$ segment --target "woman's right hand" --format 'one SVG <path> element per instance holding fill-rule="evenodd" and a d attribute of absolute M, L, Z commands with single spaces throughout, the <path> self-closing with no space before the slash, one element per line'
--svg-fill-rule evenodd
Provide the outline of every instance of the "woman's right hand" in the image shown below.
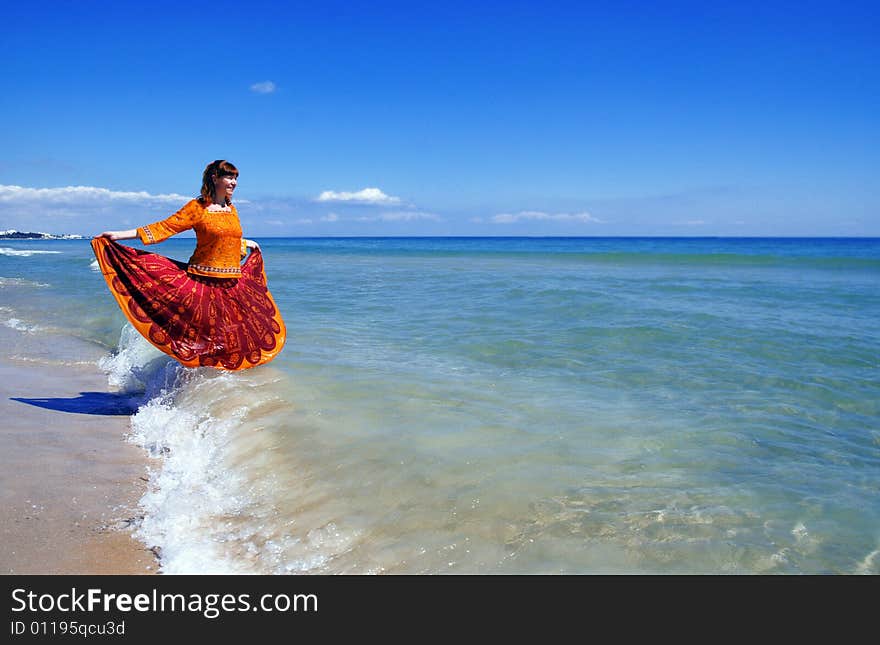
<path fill-rule="evenodd" d="M 137 237 L 137 229 L 130 229 L 132 230 L 120 231 L 106 231 L 101 233 L 98 237 L 103 237 L 113 241 L 124 239 L 132 239 Z"/>

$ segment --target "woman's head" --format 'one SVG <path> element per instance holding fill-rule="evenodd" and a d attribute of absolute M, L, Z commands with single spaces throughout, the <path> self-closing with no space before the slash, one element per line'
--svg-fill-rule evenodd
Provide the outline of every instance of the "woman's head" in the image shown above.
<path fill-rule="evenodd" d="M 221 199 L 225 197 L 226 204 L 231 204 L 230 198 L 231 190 L 226 191 L 226 187 L 230 182 L 223 178 L 228 178 L 237 179 L 239 173 L 237 168 L 231 163 L 225 160 L 216 160 L 207 165 L 203 174 L 203 181 L 201 189 L 201 199 L 208 203 L 215 203 L 215 196 L 219 191 Z M 234 188 L 234 181 L 231 187 Z"/>

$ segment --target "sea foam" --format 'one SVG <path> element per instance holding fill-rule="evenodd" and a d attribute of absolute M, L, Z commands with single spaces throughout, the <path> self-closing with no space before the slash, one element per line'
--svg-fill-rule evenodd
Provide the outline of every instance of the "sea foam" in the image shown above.
<path fill-rule="evenodd" d="M 18 277 L 0 277 L 0 287 L 12 286 L 13 287 L 48 287 L 48 284 L 33 281 Z"/>
<path fill-rule="evenodd" d="M 37 325 L 32 325 L 24 322 L 17 318 L 10 318 L 3 322 L 6 326 L 15 330 L 31 334 L 37 333 L 42 329 Z"/>
<path fill-rule="evenodd" d="M 23 257 L 27 257 L 35 255 L 50 254 L 60 254 L 62 251 L 52 251 L 28 249 L 15 249 L 7 247 L 0 247 L 0 255 Z"/>
<path fill-rule="evenodd" d="M 184 396 L 188 386 L 197 388 L 206 378 L 197 370 L 187 369 L 152 346 L 127 322 L 122 330 L 116 352 L 101 359 L 98 364 L 106 372 L 110 386 L 123 391 L 140 394 L 140 406 L 131 420 L 130 441 L 144 448 L 155 461 L 151 463 L 148 490 L 139 502 L 145 516 L 137 531 L 138 537 L 151 547 L 158 547 L 162 555 L 163 572 L 231 572 L 235 567 L 215 552 L 210 539 L 211 527 L 208 519 L 217 513 L 234 513 L 241 503 L 238 498 L 228 494 L 235 476 L 217 467 L 218 453 L 228 428 L 236 424 L 236 415 L 220 423 L 209 414 L 208 405 L 197 405 L 197 398 Z M 190 405 L 179 402 L 184 397 Z"/>
<path fill-rule="evenodd" d="M 117 352 L 99 361 L 113 387 L 139 394 L 138 412 L 132 416 L 129 440 L 145 449 L 151 458 L 148 489 L 139 503 L 143 518 L 136 530 L 137 538 L 161 554 L 160 565 L 162 573 L 282 573 L 317 569 L 349 546 L 354 535 L 338 529 L 332 521 L 290 529 L 291 520 L 280 523 L 277 492 L 297 489 L 297 471 L 277 449 L 279 420 L 289 415 L 290 408 L 282 393 L 290 386 L 271 367 L 256 374 L 223 372 L 209 368 L 187 368 L 157 351 L 127 323 L 121 334 Z"/>
<path fill-rule="evenodd" d="M 99 367 L 107 374 L 109 384 L 113 387 L 126 392 L 147 392 L 148 387 L 155 387 L 157 383 L 165 378 L 165 371 L 173 361 L 152 345 L 127 322 L 121 332 L 117 351 L 99 360 Z"/>

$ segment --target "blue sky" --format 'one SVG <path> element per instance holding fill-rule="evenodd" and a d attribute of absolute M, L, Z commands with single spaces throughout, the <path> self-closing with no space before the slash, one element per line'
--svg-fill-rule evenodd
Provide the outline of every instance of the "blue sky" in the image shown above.
<path fill-rule="evenodd" d="M 0 227 L 91 235 L 110 228 L 127 228 L 164 218 L 198 192 L 202 168 L 214 158 L 230 159 L 242 171 L 236 197 L 246 236 L 288 235 L 880 235 L 880 38 L 880 6 L 875 2 L 400 2 L 82 2 L 4 3 L 0 43 Z"/>

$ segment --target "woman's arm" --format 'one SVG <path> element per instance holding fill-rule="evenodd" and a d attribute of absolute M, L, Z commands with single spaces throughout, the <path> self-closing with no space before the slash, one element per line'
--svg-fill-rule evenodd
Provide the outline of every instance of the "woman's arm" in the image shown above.
<path fill-rule="evenodd" d="M 201 218 L 203 210 L 198 201 L 193 199 L 168 218 L 145 226 L 139 227 L 133 231 L 143 244 L 148 245 L 159 243 L 174 235 L 193 228 Z"/>
<path fill-rule="evenodd" d="M 256 242 L 252 240 L 246 239 L 244 239 L 244 241 L 246 248 L 259 250 L 260 248 L 259 244 Z"/>
<path fill-rule="evenodd" d="M 112 241 L 138 238 L 137 229 L 129 229 L 131 230 L 117 231 L 106 231 L 100 234 L 98 237 L 104 237 L 109 239 Z"/>
<path fill-rule="evenodd" d="M 154 244 L 162 241 L 176 234 L 192 228 L 201 212 L 197 200 L 191 200 L 178 211 L 164 220 L 145 226 L 134 229 L 119 231 L 105 231 L 99 235 L 112 241 L 139 238 L 143 244 Z"/>

